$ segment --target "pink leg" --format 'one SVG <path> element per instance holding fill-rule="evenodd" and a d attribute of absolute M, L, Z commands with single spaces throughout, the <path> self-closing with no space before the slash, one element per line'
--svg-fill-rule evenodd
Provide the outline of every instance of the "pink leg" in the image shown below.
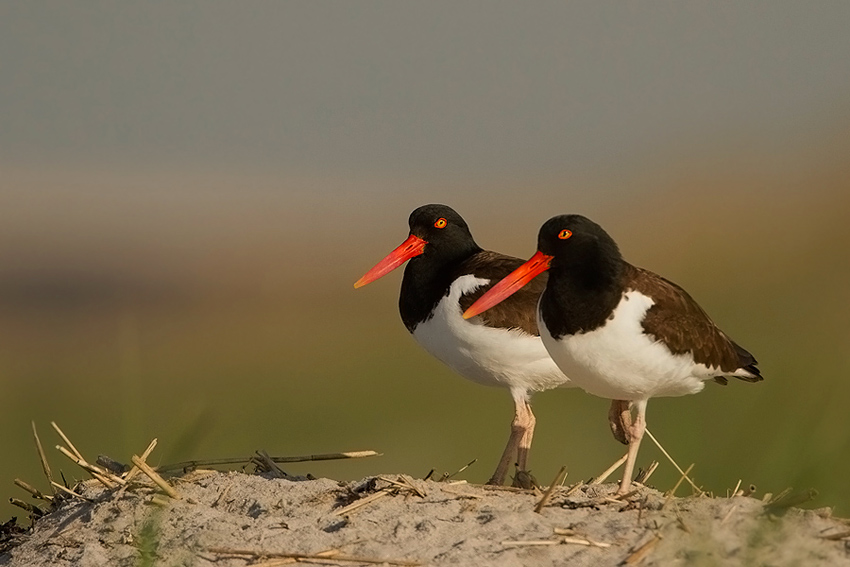
<path fill-rule="evenodd" d="M 527 463 L 527 454 L 531 444 L 535 420 L 527 399 L 527 393 L 521 390 L 512 392 L 515 404 L 515 415 L 511 425 L 511 434 L 495 471 L 487 484 L 500 485 L 504 483 L 511 463 L 516 459 L 522 471 Z"/>
<path fill-rule="evenodd" d="M 636 411 L 636 415 L 634 420 L 627 429 L 629 446 L 627 455 L 627 459 L 623 473 L 623 476 L 617 494 L 620 495 L 628 493 L 630 490 L 632 477 L 639 448 L 645 429 L 645 422 L 646 400 L 631 402 Z"/>
<path fill-rule="evenodd" d="M 523 428 L 523 433 L 520 439 L 517 458 L 517 466 L 520 471 L 527 471 L 528 456 L 532 442 L 534 430 L 536 423 L 536 419 L 527 400 L 524 400 L 522 410 L 521 425 Z"/>

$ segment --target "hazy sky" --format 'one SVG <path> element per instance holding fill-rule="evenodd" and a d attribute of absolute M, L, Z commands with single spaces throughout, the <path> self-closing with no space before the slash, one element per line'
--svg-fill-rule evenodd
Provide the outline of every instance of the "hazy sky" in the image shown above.
<path fill-rule="evenodd" d="M 171 1 L 134 2 L 5 2 L 0 5 L 0 162 L 37 166 L 55 163 L 118 164 L 139 167 L 208 166 L 263 169 L 299 175 L 362 174 L 463 177 L 554 175 L 567 171 L 611 167 L 657 149 L 741 134 L 781 144 L 802 124 L 850 116 L 850 2 L 500 2 L 395 2 Z"/>

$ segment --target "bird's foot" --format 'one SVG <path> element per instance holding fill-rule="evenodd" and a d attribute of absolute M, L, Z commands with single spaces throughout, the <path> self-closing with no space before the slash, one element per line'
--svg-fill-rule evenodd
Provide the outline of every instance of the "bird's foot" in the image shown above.
<path fill-rule="evenodd" d="M 530 471 L 526 471 L 517 469 L 515 476 L 512 477 L 512 486 L 516 488 L 520 488 L 528 490 L 539 488 L 536 478 L 532 475 Z"/>

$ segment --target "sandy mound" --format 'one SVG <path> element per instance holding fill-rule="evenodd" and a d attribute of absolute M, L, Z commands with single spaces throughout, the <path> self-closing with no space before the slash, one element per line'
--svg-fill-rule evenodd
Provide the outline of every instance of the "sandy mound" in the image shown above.
<path fill-rule="evenodd" d="M 541 495 L 526 491 L 408 479 L 393 474 L 382 477 L 400 484 L 374 478 L 348 483 L 325 479 L 293 481 L 234 472 L 196 471 L 172 481 L 181 498 L 174 500 L 160 493 L 151 485 L 120 492 L 89 481 L 80 486 L 86 501 L 70 497 L 37 522 L 32 534 L 19 536 L 20 544 L 0 555 L 2 566 L 205 565 L 224 567 L 250 564 L 281 565 L 286 554 L 326 554 L 327 559 L 312 561 L 346 565 L 371 563 L 439 565 L 545 565 L 600 566 L 639 562 L 643 565 L 850 565 L 849 526 L 829 516 L 828 510 L 806 511 L 793 508 L 780 515 L 772 513 L 762 501 L 747 497 L 725 498 L 693 497 L 668 499 L 654 489 L 642 488 L 627 501 L 611 500 L 614 485 L 583 486 L 569 494 L 566 488 L 558 489 L 540 514 L 533 511 Z"/>

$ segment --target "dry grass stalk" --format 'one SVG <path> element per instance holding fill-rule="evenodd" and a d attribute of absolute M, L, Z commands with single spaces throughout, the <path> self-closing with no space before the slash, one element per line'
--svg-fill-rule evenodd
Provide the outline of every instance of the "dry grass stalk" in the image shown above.
<path fill-rule="evenodd" d="M 737 504 L 732 505 L 721 521 L 720 524 L 721 526 L 725 524 L 729 519 L 737 508 L 739 504 L 735 503 Z"/>
<path fill-rule="evenodd" d="M 621 466 L 627 461 L 628 455 L 626 454 L 621 458 L 613 464 L 601 474 L 597 477 L 592 480 L 589 484 L 594 485 L 602 484 L 608 477 L 612 474 Z"/>
<path fill-rule="evenodd" d="M 81 460 L 85 460 L 80 452 L 76 448 L 73 444 L 69 439 L 54 421 L 51 421 L 51 425 L 54 429 L 68 446 L 76 457 Z"/>
<path fill-rule="evenodd" d="M 649 479 L 658 467 L 660 462 L 656 461 L 652 461 L 647 469 L 641 469 L 641 470 L 634 480 L 634 482 L 640 484 L 645 485 Z"/>
<path fill-rule="evenodd" d="M 475 494 L 456 491 L 450 489 L 446 487 L 441 487 L 442 492 L 458 496 L 464 498 L 479 499 L 484 496 Z"/>
<path fill-rule="evenodd" d="M 314 554 L 275 552 L 258 552 L 247 550 L 215 548 L 207 548 L 208 552 L 216 554 L 240 557 L 259 558 L 275 558 L 301 560 L 326 560 L 330 559 L 334 562 L 344 562 L 393 565 L 415 567 L 423 564 L 417 561 L 352 556 L 336 553 L 330 556 L 327 551 Z"/>
<path fill-rule="evenodd" d="M 534 508 L 534 512 L 541 513 L 543 508 L 550 500 L 556 488 L 560 487 L 567 475 L 567 466 L 564 464 L 558 472 L 552 482 L 546 490 L 540 500 Z"/>
<path fill-rule="evenodd" d="M 29 513 L 37 517 L 42 517 L 45 513 L 45 511 L 38 507 L 26 502 L 13 497 L 9 499 L 10 504 L 23 509 Z"/>
<path fill-rule="evenodd" d="M 850 538 L 850 530 L 836 533 L 823 536 L 820 536 L 820 538 L 825 540 L 836 541 L 848 538 Z"/>
<path fill-rule="evenodd" d="M 55 494 L 55 490 L 53 486 L 53 477 L 42 445 L 38 434 L 35 422 L 31 420 L 31 425 L 34 439 L 39 456 L 43 471 L 49 483 L 54 494 Z"/>
<path fill-rule="evenodd" d="M 164 479 L 145 462 L 136 455 L 132 455 L 131 459 L 134 464 L 169 496 L 174 499 L 181 499 L 180 494 Z"/>
<path fill-rule="evenodd" d="M 333 515 L 340 516 L 355 510 L 365 505 L 373 502 L 381 498 L 390 494 L 390 490 L 385 488 L 373 494 L 358 500 L 333 512 Z"/>
<path fill-rule="evenodd" d="M 156 446 L 158 442 L 157 438 L 154 438 L 146 449 L 141 456 L 141 460 L 146 462 L 148 458 Z M 130 481 L 142 471 L 135 465 L 128 471 L 124 477 L 125 481 Z"/>
<path fill-rule="evenodd" d="M 739 479 L 736 485 L 731 494 L 733 498 L 737 496 L 741 495 L 743 494 L 742 490 L 739 494 L 739 490 L 743 479 Z"/>
<path fill-rule="evenodd" d="M 290 479 L 291 477 L 276 464 L 265 450 L 256 451 L 256 457 L 252 459 L 255 463 L 259 460 L 263 467 L 275 477 L 283 479 Z"/>
<path fill-rule="evenodd" d="M 34 498 L 44 500 L 49 502 L 53 500 L 52 496 L 42 494 L 39 490 L 20 479 L 16 478 L 13 483 L 31 494 Z"/>
<path fill-rule="evenodd" d="M 504 546 L 516 547 L 525 546 L 538 546 L 559 545 L 562 543 L 561 539 L 550 539 L 548 540 L 510 540 L 500 542 Z"/>
<path fill-rule="evenodd" d="M 284 565 L 287 565 L 299 562 L 299 559 L 292 558 L 286 557 L 288 558 L 278 558 L 251 564 L 251 567 L 276 567 Z M 316 553 L 316 558 L 310 562 L 325 563 L 321 558 L 328 558 L 331 563 L 333 557 L 340 554 L 342 550 L 336 549 L 328 550 Z M 244 557 L 238 555 L 234 557 Z"/>
<path fill-rule="evenodd" d="M 403 482 L 406 487 L 418 496 L 424 498 L 428 495 L 424 491 L 415 486 L 412 478 L 404 474 L 399 475 L 399 480 Z"/>
<path fill-rule="evenodd" d="M 608 548 L 612 546 L 612 544 L 604 542 L 600 542 L 584 537 L 562 537 L 562 543 L 569 544 L 580 545 L 592 547 L 604 548 Z"/>
<path fill-rule="evenodd" d="M 568 489 L 564 496 L 566 496 L 566 497 L 570 496 L 579 490 L 585 484 L 584 481 L 579 481 L 579 482 Z"/>
<path fill-rule="evenodd" d="M 501 491 L 527 494 L 532 492 L 532 490 L 524 488 L 509 486 L 487 485 L 478 485 L 481 489 L 492 491 Z"/>
<path fill-rule="evenodd" d="M 472 465 L 478 461 L 477 457 L 453 473 L 448 475 L 444 475 L 441 481 L 445 481 L 459 474 L 464 471 Z"/>
<path fill-rule="evenodd" d="M 694 466 L 693 462 L 684 473 L 683 472 L 681 477 L 670 491 L 668 491 L 666 499 L 662 506 L 662 510 L 666 509 L 669 504 L 672 500 L 676 491 L 687 476 Z"/>
<path fill-rule="evenodd" d="M 427 493 L 415 486 L 412 479 L 408 475 L 400 474 L 397 481 L 386 477 L 381 476 L 377 477 L 380 480 L 386 482 L 403 490 L 410 491 L 423 498 L 427 496 Z"/>
<path fill-rule="evenodd" d="M 692 487 L 697 494 L 701 496 L 705 494 L 690 478 L 687 473 L 683 471 L 675 461 L 651 433 L 647 428 L 646 433 L 670 462 L 671 462 L 676 469 Z"/>
<path fill-rule="evenodd" d="M 56 481 L 51 481 L 54 488 L 58 490 L 66 493 L 75 497 L 83 500 L 87 502 L 93 502 L 91 499 L 87 498 L 64 486 L 55 482 Z"/>
<path fill-rule="evenodd" d="M 636 564 L 646 557 L 655 547 L 662 538 L 661 538 L 660 534 L 655 534 L 652 538 L 633 551 L 632 553 L 623 560 L 622 564 L 627 565 L 631 565 Z"/>
<path fill-rule="evenodd" d="M 345 459 L 362 458 L 382 455 L 376 451 L 368 450 L 366 451 L 355 451 L 335 453 L 317 454 L 287 457 L 285 456 L 281 457 L 271 456 L 270 460 L 276 463 L 289 463 L 315 461 Z M 167 471 L 196 468 L 200 466 L 218 466 L 248 463 L 255 457 L 252 456 L 248 457 L 242 457 L 185 461 L 156 467 L 155 470 L 162 472 Z"/>
<path fill-rule="evenodd" d="M 125 481 L 98 467 L 89 463 L 83 458 L 76 455 L 61 445 L 57 445 L 56 449 L 63 453 L 67 457 L 92 475 L 96 479 L 109 489 L 114 489 L 119 484 L 125 484 Z"/>

